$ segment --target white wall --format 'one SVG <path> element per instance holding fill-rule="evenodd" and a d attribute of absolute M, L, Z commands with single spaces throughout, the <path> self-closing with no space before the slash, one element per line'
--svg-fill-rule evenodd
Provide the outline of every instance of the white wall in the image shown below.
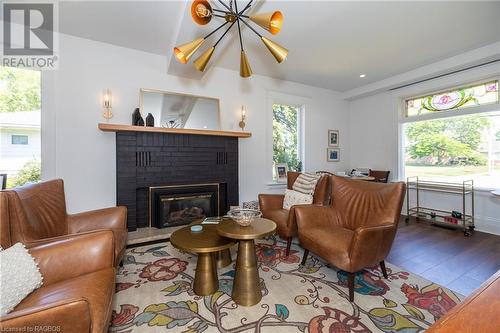
<path fill-rule="evenodd" d="M 269 100 L 270 91 L 307 99 L 305 118 L 305 145 L 307 170 L 346 170 L 349 158 L 349 116 L 346 103 L 331 91 L 255 75 L 250 79 L 241 79 L 237 72 L 221 69 L 212 70 L 200 81 L 167 75 L 167 56 L 161 56 L 78 38 L 61 35 L 60 42 L 59 70 L 43 73 L 42 138 L 44 143 L 42 172 L 44 179 L 59 177 L 65 180 L 68 210 L 74 212 L 116 205 L 115 158 L 115 134 L 103 132 L 97 129 L 97 124 L 104 121 L 100 103 L 102 90 L 108 88 L 112 91 L 114 117 L 109 122 L 121 124 L 130 124 L 132 111 L 139 105 L 139 88 L 148 88 L 220 98 L 221 105 L 221 124 L 223 130 L 239 130 L 238 125 L 241 105 L 247 105 L 247 130 L 254 134 L 250 139 L 240 139 L 240 201 L 255 200 L 258 193 L 273 191 L 267 184 L 271 179 L 271 166 L 266 163 L 272 144 L 269 140 L 271 131 Z M 326 163 L 327 129 L 339 129 L 341 133 L 341 147 L 345 154 L 339 163 Z"/>
<path fill-rule="evenodd" d="M 500 76 L 500 63 L 481 67 L 390 92 L 385 92 L 351 101 L 349 106 L 350 116 L 350 136 L 351 152 L 350 167 L 369 167 L 373 169 L 390 170 L 392 180 L 404 180 L 399 168 L 399 136 L 400 120 L 402 113 L 402 106 L 401 101 L 406 97 L 415 96 L 494 77 Z M 479 189 L 476 193 L 475 204 L 476 226 L 477 230 L 500 234 L 500 200 L 492 196 L 488 191 Z M 462 199 L 432 192 L 425 192 L 422 197 L 423 203 L 428 202 L 428 206 L 447 210 L 460 208 Z M 403 214 L 407 209 L 403 208 Z"/>

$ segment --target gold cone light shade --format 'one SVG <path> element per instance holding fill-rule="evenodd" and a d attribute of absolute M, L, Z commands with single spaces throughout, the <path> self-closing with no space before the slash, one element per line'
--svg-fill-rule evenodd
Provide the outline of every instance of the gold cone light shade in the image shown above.
<path fill-rule="evenodd" d="M 216 47 L 211 47 L 211 48 L 207 50 L 194 61 L 194 65 L 196 69 L 202 72 L 204 71 L 210 59 L 214 52 L 215 48 Z"/>
<path fill-rule="evenodd" d="M 265 37 L 261 37 L 261 38 L 263 42 L 275 58 L 279 64 L 280 63 L 283 62 L 286 58 L 288 54 L 288 50 L 275 42 L 272 41 Z"/>
<path fill-rule="evenodd" d="M 244 51 L 241 51 L 240 64 L 240 76 L 244 78 L 250 77 L 252 75 L 252 71 L 247 57 Z"/>
<path fill-rule="evenodd" d="M 204 42 L 204 38 L 199 38 L 191 42 L 178 46 L 174 48 L 174 53 L 176 57 L 181 63 L 186 64 L 189 60 L 190 58 L 203 43 Z"/>
<path fill-rule="evenodd" d="M 266 13 L 250 16 L 250 20 L 267 30 L 272 34 L 275 35 L 279 33 L 281 29 L 283 22 L 283 15 L 279 10 L 274 12 Z"/>
<path fill-rule="evenodd" d="M 213 11 L 211 6 L 207 0 L 196 0 L 192 2 L 191 11 L 191 15 L 194 22 L 200 25 L 204 25 L 208 24 L 211 20 Z"/>

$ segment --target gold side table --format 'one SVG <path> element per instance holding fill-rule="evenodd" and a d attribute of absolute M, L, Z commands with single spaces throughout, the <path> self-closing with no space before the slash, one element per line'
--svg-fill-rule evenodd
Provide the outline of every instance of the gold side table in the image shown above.
<path fill-rule="evenodd" d="M 235 275 L 232 292 L 232 298 L 236 304 L 244 306 L 251 306 L 260 302 L 262 296 L 258 271 L 254 240 L 274 233 L 276 229 L 276 224 L 268 219 L 260 218 L 255 220 L 248 226 L 243 227 L 232 220 L 224 220 L 217 225 L 217 232 L 222 236 L 232 239 L 239 240 L 238 252 L 237 257 Z"/>
<path fill-rule="evenodd" d="M 218 288 L 218 281 L 216 264 L 215 259 L 215 253 L 228 249 L 236 243 L 233 240 L 219 236 L 217 232 L 217 225 L 203 225 L 203 230 L 200 232 L 191 232 L 190 226 L 182 228 L 171 234 L 170 241 L 173 246 L 183 251 L 197 253 L 198 256 L 193 289 L 196 295 L 204 296 L 213 294 Z"/>
<path fill-rule="evenodd" d="M 215 257 L 216 265 L 218 269 L 223 268 L 231 264 L 232 260 L 231 253 L 229 248 L 223 250 L 215 252 Z M 189 226 L 196 225 L 201 225 L 204 219 L 198 219 L 189 224 Z M 203 226 L 209 225 L 213 226 L 216 224 L 203 224 Z"/>

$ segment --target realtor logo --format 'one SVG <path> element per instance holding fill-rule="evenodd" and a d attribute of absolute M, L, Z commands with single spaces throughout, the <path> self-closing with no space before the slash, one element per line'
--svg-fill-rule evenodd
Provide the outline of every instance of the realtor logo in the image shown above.
<path fill-rule="evenodd" d="M 55 3 L 3 3 L 3 52 L 2 65 L 13 67 L 28 67 L 42 69 L 54 69 L 54 64 L 57 59 L 55 55 L 55 36 L 54 32 L 55 24 Z"/>

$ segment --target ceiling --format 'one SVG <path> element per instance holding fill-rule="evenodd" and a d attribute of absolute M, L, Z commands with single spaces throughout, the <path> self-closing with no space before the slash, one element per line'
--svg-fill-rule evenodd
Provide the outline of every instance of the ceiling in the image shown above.
<path fill-rule="evenodd" d="M 483 2 L 445 1 L 441 2 L 403 1 L 394 2 L 280 1 L 256 1 L 249 13 L 281 10 L 284 16 L 283 28 L 279 35 L 271 36 L 257 26 L 261 33 L 291 50 L 287 60 L 281 64 L 277 63 L 256 35 L 247 28 L 243 29 L 244 46 L 254 73 L 343 92 L 353 89 L 483 46 L 500 41 L 500 2 Z M 185 43 L 206 34 L 219 25 L 214 19 L 208 26 L 199 26 L 192 22 L 189 12 L 190 1 L 67 1 L 59 4 L 59 30 L 63 33 L 166 56 L 169 62 L 168 73 L 200 79 L 203 74 L 194 70 L 192 65 L 181 65 L 172 58 L 173 45 Z M 239 46 L 236 25 L 217 49 L 209 65 L 239 71 Z M 205 50 L 218 38 L 213 36 L 201 49 Z M 242 6 L 246 4 L 245 0 L 237 2 Z M 217 8 L 223 7 L 212 0 Z M 366 78 L 360 78 L 359 74 L 366 74 Z"/>

